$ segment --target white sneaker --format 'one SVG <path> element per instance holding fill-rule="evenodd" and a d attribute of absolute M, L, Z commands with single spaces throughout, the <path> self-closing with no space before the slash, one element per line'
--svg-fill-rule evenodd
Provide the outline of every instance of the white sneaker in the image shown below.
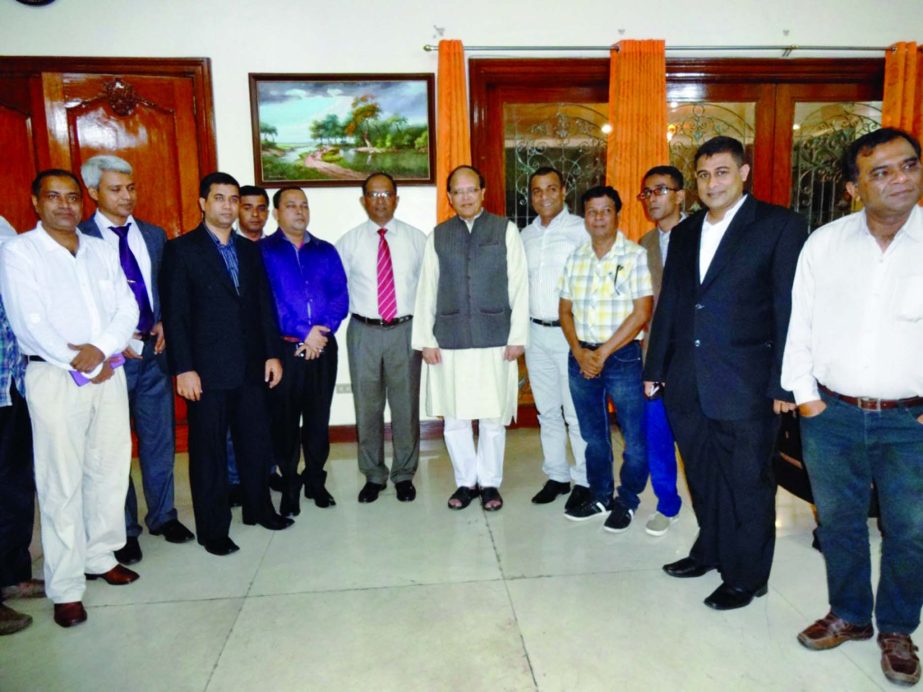
<path fill-rule="evenodd" d="M 661 536 L 667 533 L 672 525 L 678 521 L 678 514 L 671 517 L 668 517 L 656 510 L 650 517 L 647 522 L 645 528 L 646 533 L 653 536 Z"/>

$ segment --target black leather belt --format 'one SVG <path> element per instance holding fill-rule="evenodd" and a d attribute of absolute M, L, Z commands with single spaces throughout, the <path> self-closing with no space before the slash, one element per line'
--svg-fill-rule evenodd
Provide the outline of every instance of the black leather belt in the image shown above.
<path fill-rule="evenodd" d="M 47 362 L 43 357 L 36 355 L 29 355 L 28 357 L 28 361 L 31 362 Z"/>
<path fill-rule="evenodd" d="M 409 315 L 398 317 L 390 321 L 379 319 L 368 318 L 364 316 L 355 313 L 351 313 L 352 318 L 369 325 L 383 327 L 392 327 L 412 320 L 413 316 Z"/>
<path fill-rule="evenodd" d="M 561 327 L 561 322 L 557 320 L 548 321 L 534 318 L 530 318 L 531 322 L 542 326 L 549 327 Z"/>
<path fill-rule="evenodd" d="M 923 397 L 920 396 L 894 400 L 879 399 L 867 397 L 854 397 L 841 394 L 834 391 L 818 383 L 819 390 L 843 402 L 865 411 L 877 411 L 916 406 L 923 405 Z"/>
<path fill-rule="evenodd" d="M 593 343 L 581 341 L 578 341 L 578 343 L 582 348 L 593 351 L 598 350 L 604 343 Z M 639 344 L 641 342 L 636 339 L 628 343 L 623 346 L 614 353 L 616 353 L 635 344 Z"/>

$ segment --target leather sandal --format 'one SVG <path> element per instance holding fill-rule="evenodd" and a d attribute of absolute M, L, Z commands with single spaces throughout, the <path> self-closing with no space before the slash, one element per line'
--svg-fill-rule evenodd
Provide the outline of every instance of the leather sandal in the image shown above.
<path fill-rule="evenodd" d="M 482 508 L 486 511 L 499 511 L 503 506 L 503 500 L 497 488 L 493 487 L 485 487 L 481 489 L 481 500 Z"/>
<path fill-rule="evenodd" d="M 477 488 L 470 488 L 465 486 L 461 486 L 451 496 L 448 501 L 448 508 L 454 510 L 460 510 L 465 508 L 478 496 L 478 492 Z"/>

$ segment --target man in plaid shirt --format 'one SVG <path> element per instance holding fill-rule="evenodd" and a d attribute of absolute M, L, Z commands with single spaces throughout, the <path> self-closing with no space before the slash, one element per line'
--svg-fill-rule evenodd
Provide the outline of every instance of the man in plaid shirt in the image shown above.
<path fill-rule="evenodd" d="M 560 286 L 559 318 L 571 352 L 569 359 L 569 383 L 582 435 L 587 444 L 586 465 L 591 498 L 582 505 L 566 510 L 565 515 L 571 520 L 582 521 L 609 513 L 605 523 L 606 531 L 619 532 L 626 530 L 639 503 L 638 495 L 645 486 L 648 472 L 642 431 L 644 410 L 640 333 L 652 313 L 653 293 L 646 252 L 642 247 L 626 239 L 618 229 L 621 201 L 617 191 L 607 185 L 590 188 L 583 196 L 585 223 L 591 241 L 576 249 L 566 263 Z M 607 407 L 607 396 L 612 398 L 625 443 L 617 497 L 613 499 L 613 456 Z"/>

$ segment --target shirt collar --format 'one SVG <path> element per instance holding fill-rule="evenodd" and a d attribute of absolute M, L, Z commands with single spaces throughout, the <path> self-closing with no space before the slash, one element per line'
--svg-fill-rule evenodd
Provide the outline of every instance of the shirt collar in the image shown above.
<path fill-rule="evenodd" d="M 547 230 L 553 226 L 558 225 L 566 221 L 570 214 L 566 206 L 554 217 L 553 217 L 547 226 L 542 224 L 540 216 L 536 218 L 536 223 L 537 227 L 543 230 Z"/>
<path fill-rule="evenodd" d="M 101 232 L 117 225 L 107 217 L 97 208 L 93 218 L 93 220 L 97 227 Z M 129 215 L 125 223 L 131 227 L 129 228 L 138 228 L 138 225 L 132 215 Z"/>
<path fill-rule="evenodd" d="M 721 221 L 711 222 L 708 218 L 708 211 L 703 220 L 703 225 L 710 227 L 722 226 L 729 227 L 734 217 L 748 197 L 748 193 L 744 193 L 738 201 L 725 214 Z"/>
<path fill-rule="evenodd" d="M 37 233 L 44 250 L 48 252 L 62 251 L 70 255 L 69 251 L 50 236 L 46 229 L 45 230 L 40 220 L 34 230 Z M 77 230 L 78 240 L 78 255 L 83 252 L 84 245 L 83 240 L 80 236 L 83 235 Z"/>

